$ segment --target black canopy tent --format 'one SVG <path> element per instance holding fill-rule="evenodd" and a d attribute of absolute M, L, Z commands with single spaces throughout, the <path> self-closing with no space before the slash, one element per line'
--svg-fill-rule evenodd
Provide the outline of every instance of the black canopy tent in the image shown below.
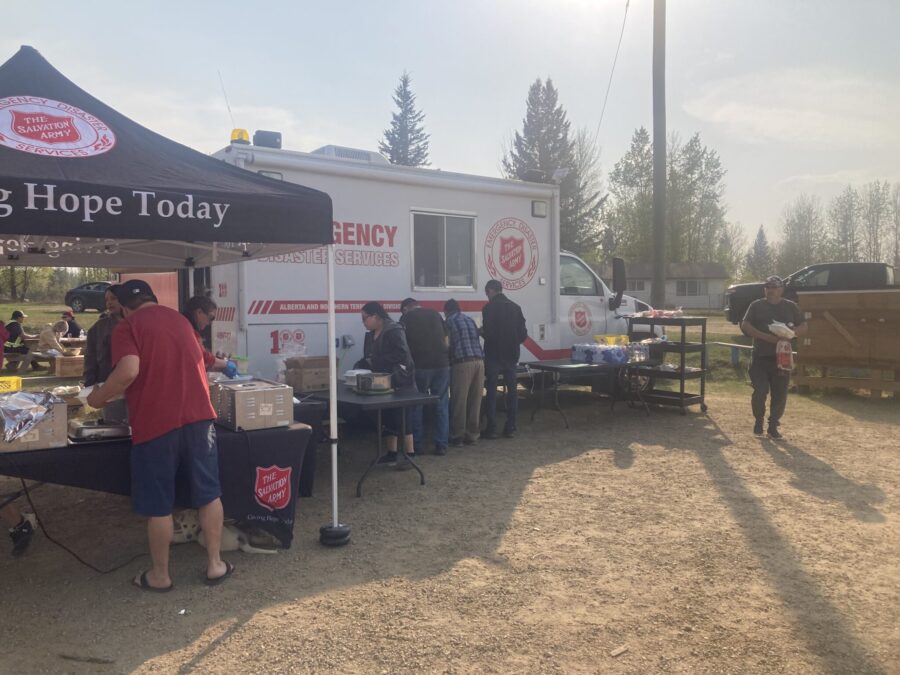
<path fill-rule="evenodd" d="M 24 46 L 0 68 L 0 259 L 4 265 L 70 267 L 87 266 L 137 270 L 190 268 L 250 260 L 333 243 L 331 198 L 324 192 L 267 178 L 211 158 L 148 130 L 86 93 L 50 65 L 34 48 Z M 350 532 L 337 524 L 336 401 L 331 402 L 333 523 L 322 530 L 324 543 L 346 543 Z M 329 335 L 334 336 L 333 257 L 329 249 Z M 332 392 L 336 392 L 336 356 L 333 337 L 329 341 Z"/>
<path fill-rule="evenodd" d="M 7 264 L 37 266 L 87 266 L 173 269 L 264 257 L 304 247 L 329 244 L 333 241 L 331 200 L 326 193 L 260 176 L 199 153 L 146 129 L 83 91 L 51 66 L 35 49 L 26 46 L 0 67 L 0 235 L 5 235 L 0 250 Z"/>

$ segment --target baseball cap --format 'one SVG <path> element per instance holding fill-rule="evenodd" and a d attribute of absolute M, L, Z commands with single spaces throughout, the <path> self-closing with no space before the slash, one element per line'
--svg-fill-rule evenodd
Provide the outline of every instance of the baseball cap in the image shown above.
<path fill-rule="evenodd" d="M 766 278 L 764 286 L 770 288 L 780 288 L 784 287 L 784 282 L 782 278 L 778 276 L 773 275 Z"/>
<path fill-rule="evenodd" d="M 146 281 L 139 279 L 133 279 L 124 282 L 116 291 L 116 296 L 121 304 L 126 304 L 132 298 L 139 296 L 148 296 L 154 303 L 158 301 L 150 286 Z"/>
<path fill-rule="evenodd" d="M 21 318 L 28 318 L 28 315 L 24 314 L 21 310 L 16 310 L 12 312 L 11 319 L 14 320 Z"/>
<path fill-rule="evenodd" d="M 418 303 L 416 299 L 411 297 L 407 297 L 402 301 L 400 306 L 401 310 L 403 310 L 411 306 L 417 305 Z"/>
<path fill-rule="evenodd" d="M 67 310 L 62 313 L 62 317 L 69 318 L 74 318 L 74 314 L 71 310 Z"/>

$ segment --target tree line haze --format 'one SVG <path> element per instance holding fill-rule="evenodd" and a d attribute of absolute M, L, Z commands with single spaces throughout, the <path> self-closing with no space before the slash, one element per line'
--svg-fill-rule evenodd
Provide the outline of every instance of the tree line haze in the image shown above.
<path fill-rule="evenodd" d="M 826 205 L 817 197 L 801 193 L 784 206 L 779 222 L 760 224 L 752 241 L 748 241 L 743 224 L 729 220 L 725 195 L 727 169 L 716 150 L 705 145 L 698 132 L 686 137 L 674 130 L 667 139 L 666 258 L 669 263 L 721 263 L 731 280 L 760 280 L 771 274 L 785 275 L 818 261 L 878 261 L 900 266 L 900 183 L 878 180 L 860 185 L 848 185 Z M 653 186 L 653 142 L 646 127 L 634 129 L 629 148 L 604 176 L 596 131 L 573 127 L 551 78 L 536 79 L 527 91 L 521 129 L 513 130 L 499 160 L 499 172 L 506 178 L 559 185 L 560 195 L 560 246 L 596 266 L 616 256 L 631 262 L 652 261 Z M 425 114 L 417 105 L 410 74 L 404 71 L 392 96 L 397 109 L 378 143 L 379 151 L 394 165 L 429 167 L 429 135 L 425 129 Z M 65 291 L 84 282 L 110 279 L 108 269 L 6 267 L 0 273 L 0 297 L 15 301 L 28 300 L 62 302 Z"/>
<path fill-rule="evenodd" d="M 785 275 L 812 263 L 828 261 L 878 261 L 900 266 L 900 185 L 878 180 L 861 186 L 849 185 L 825 206 L 816 197 L 801 193 L 785 206 L 779 222 L 759 225 L 755 238 L 749 243 L 742 223 L 730 221 L 724 197 L 727 170 L 716 150 L 705 145 L 697 132 L 685 140 L 677 130 L 669 135 L 667 150 L 666 225 L 666 260 L 675 263 L 720 263 L 733 280 L 762 279 L 771 274 Z M 500 161 L 500 171 L 506 178 L 559 184 L 561 246 L 594 264 L 619 256 L 634 262 L 652 261 L 653 177 L 653 143 L 647 128 L 639 127 L 633 133 L 629 150 L 615 162 L 605 181 L 596 138 L 587 128 L 573 129 L 551 78 L 534 80 L 527 93 L 521 130 L 514 131 Z M 394 163 L 418 166 L 428 165 L 424 114 L 415 108 L 409 74 L 404 72 L 394 98 L 398 109 L 379 149 Z M 398 145 L 398 130 L 409 130 L 410 148 Z M 421 157 L 419 162 L 405 162 L 395 157 Z"/>

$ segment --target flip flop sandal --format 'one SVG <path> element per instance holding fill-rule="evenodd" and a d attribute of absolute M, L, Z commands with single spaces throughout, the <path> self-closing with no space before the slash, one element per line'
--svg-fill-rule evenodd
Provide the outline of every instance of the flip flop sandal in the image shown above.
<path fill-rule="evenodd" d="M 166 587 L 157 587 L 151 586 L 147 579 L 148 569 L 140 575 L 139 579 L 132 579 L 131 584 L 140 590 L 160 593 L 164 593 L 172 591 L 174 587 L 174 583 Z"/>
<path fill-rule="evenodd" d="M 226 566 L 226 572 L 222 575 L 218 577 L 212 578 L 206 576 L 204 581 L 205 585 L 210 586 L 215 586 L 220 584 L 231 575 L 234 571 L 234 565 L 227 561 L 223 561 Z"/>

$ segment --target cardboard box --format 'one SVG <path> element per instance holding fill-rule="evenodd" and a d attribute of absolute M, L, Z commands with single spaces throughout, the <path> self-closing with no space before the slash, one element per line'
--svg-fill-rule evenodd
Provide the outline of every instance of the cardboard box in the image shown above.
<path fill-rule="evenodd" d="M 252 380 L 250 381 L 217 383 L 211 386 L 211 400 L 218 416 L 217 423 L 233 430 L 253 430 L 290 425 L 293 419 L 293 390 L 289 386 L 265 380 Z"/>
<path fill-rule="evenodd" d="M 298 357 L 290 357 L 284 360 L 287 369 L 323 369 L 328 370 L 329 365 L 328 356 L 300 356 Z"/>
<path fill-rule="evenodd" d="M 326 367 L 325 369 L 308 369 L 304 370 L 296 369 L 289 369 L 285 371 L 285 383 L 289 386 L 296 392 L 303 392 L 327 390 L 329 387 L 329 371 Z"/>
<path fill-rule="evenodd" d="M 0 437 L 0 452 L 14 452 L 61 447 L 68 445 L 67 430 L 67 406 L 65 402 L 53 404 L 48 414 L 26 434 L 10 443 L 8 443 Z"/>
<path fill-rule="evenodd" d="M 305 356 L 303 357 L 292 357 L 285 359 L 285 383 L 290 386 L 296 392 L 302 392 L 327 390 L 329 386 L 329 364 L 327 356 Z"/>
<path fill-rule="evenodd" d="M 84 369 L 84 356 L 63 356 L 54 358 L 54 374 L 58 377 L 82 377 Z"/>

